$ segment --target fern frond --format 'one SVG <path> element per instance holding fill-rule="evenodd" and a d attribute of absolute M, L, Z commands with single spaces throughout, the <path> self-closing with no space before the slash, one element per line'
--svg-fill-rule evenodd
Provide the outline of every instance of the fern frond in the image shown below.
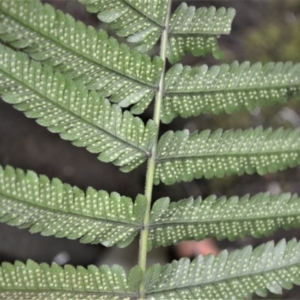
<path fill-rule="evenodd" d="M 23 111 L 28 117 L 35 118 L 40 125 L 47 127 L 50 131 L 59 133 L 62 138 L 72 141 L 74 145 L 87 148 L 90 152 L 100 153 L 99 159 L 106 162 L 112 162 L 116 165 L 121 166 L 121 170 L 130 171 L 146 160 L 153 143 L 156 125 L 151 119 L 146 125 L 138 118 L 134 118 L 127 110 L 123 115 L 119 106 L 110 104 L 108 100 L 99 97 L 96 92 L 89 93 L 84 86 L 69 80 L 65 80 L 61 74 L 53 72 L 51 68 L 29 60 L 25 54 L 16 52 L 0 44 L 0 92 L 5 101 L 14 105 L 16 109 Z"/>
<path fill-rule="evenodd" d="M 286 244 L 285 240 L 281 240 L 275 247 L 273 242 L 269 242 L 261 245 L 252 251 L 252 247 L 248 246 L 241 250 L 236 250 L 229 254 L 226 250 L 221 252 L 215 259 L 211 254 L 205 257 L 199 256 L 191 262 L 186 257 L 174 262 L 163 267 L 156 265 L 147 270 L 146 277 L 146 287 L 148 299 L 193 299 L 197 300 L 201 299 L 205 300 L 228 299 L 242 299 L 250 297 L 254 293 L 266 297 L 268 289 L 271 293 L 282 294 L 282 287 L 286 289 L 291 289 L 294 283 L 300 285 L 300 243 L 293 239 Z"/>
<path fill-rule="evenodd" d="M 173 64 L 181 59 L 185 53 L 191 53 L 196 56 L 213 53 L 217 58 L 220 54 L 217 43 L 217 37 L 221 34 L 229 34 L 231 29 L 231 24 L 235 14 L 235 10 L 222 8 L 216 10 L 216 7 L 194 9 L 196 7 L 182 3 L 171 17 L 168 35 L 169 34 L 167 56 L 169 61 Z M 87 5 L 88 11 L 98 13 L 98 17 L 101 21 L 109 23 L 119 36 L 128 37 L 128 41 L 136 43 L 135 48 L 142 52 L 150 50 L 158 41 L 164 29 L 164 22 L 167 12 L 167 7 L 168 1 L 162 0 L 155 1 L 149 0 L 140 1 L 138 0 L 78 0 L 82 3 Z"/>
<path fill-rule="evenodd" d="M 170 131 L 164 134 L 159 141 L 157 153 L 155 176 L 155 185 L 161 181 L 166 184 L 173 184 L 180 181 L 190 181 L 194 178 L 202 178 L 221 177 L 235 174 L 240 175 L 245 173 L 250 174 L 256 172 L 262 175 L 268 172 L 274 172 L 295 166 L 300 163 L 300 130 L 284 130 L 280 128 L 273 132 L 272 129 L 264 130 L 260 127 L 255 129 L 241 130 L 229 130 L 224 132 L 220 129 L 211 134 L 209 130 L 205 130 L 199 134 L 195 133 L 189 134 L 188 130 L 175 132 Z"/>
<path fill-rule="evenodd" d="M 111 28 L 115 30 L 118 35 L 124 37 L 128 37 L 128 41 L 137 43 L 135 48 L 142 52 L 145 52 L 151 49 L 157 42 L 161 36 L 164 26 L 164 22 L 167 12 L 168 1 L 162 0 L 145 0 L 141 1 L 137 0 L 78 0 L 87 6 L 87 10 L 90 12 L 98 13 L 98 18 L 104 22 L 110 23 Z"/>
<path fill-rule="evenodd" d="M 169 123 L 177 116 L 185 117 L 195 116 L 205 113 L 212 113 L 216 114 L 221 112 L 232 113 L 244 108 L 251 110 L 258 106 L 272 105 L 276 103 L 283 103 L 295 96 L 300 97 L 300 64 L 284 63 L 269 63 L 263 66 L 259 62 L 251 66 L 249 62 L 245 62 L 240 65 L 236 61 L 230 65 L 224 64 L 220 66 L 214 66 L 208 69 L 206 65 L 194 68 L 188 67 L 183 67 L 180 63 L 174 66 L 166 73 L 165 88 L 165 96 L 162 109 L 162 122 Z"/>
<path fill-rule="evenodd" d="M 145 198 L 142 196 L 138 196 L 134 204 L 130 198 L 121 196 L 117 193 L 113 193 L 110 195 L 104 191 L 97 191 L 91 188 L 87 189 L 86 193 L 76 187 L 72 187 L 67 184 L 63 184 L 60 180 L 56 178 L 50 181 L 47 177 L 43 175 L 39 176 L 32 171 L 28 171 L 26 175 L 21 169 L 14 170 L 11 166 L 4 169 L 0 166 L 0 221 L 21 228 L 30 228 L 30 232 L 35 233 L 39 232 L 43 235 L 47 236 L 54 235 L 57 237 L 66 237 L 70 239 L 76 239 L 81 238 L 80 241 L 84 243 L 100 243 L 106 246 L 112 246 L 116 244 L 121 247 L 127 246 L 139 232 L 143 217 L 143 210 L 141 207 L 145 206 Z"/>
<path fill-rule="evenodd" d="M 218 198 L 215 196 L 211 196 L 203 200 L 200 197 L 195 200 L 192 198 L 182 200 L 170 204 L 169 198 L 163 198 L 155 202 L 151 214 L 151 218 L 149 228 L 149 237 L 148 242 L 155 247 L 160 246 L 166 246 L 177 243 L 184 240 L 201 240 L 208 237 L 215 237 L 219 240 L 225 239 L 234 240 L 239 237 L 243 238 L 248 235 L 252 235 L 256 238 L 269 235 L 279 228 L 289 229 L 300 226 L 300 199 L 298 195 L 285 194 L 272 196 L 268 193 L 260 193 L 250 198 L 248 194 L 242 198 L 234 197 L 227 198 L 225 197 Z"/>
<path fill-rule="evenodd" d="M 120 106 L 126 107 L 137 102 L 137 106 L 131 109 L 136 113 L 140 113 L 149 105 L 155 94 L 162 70 L 162 61 L 157 56 L 152 62 L 150 57 L 131 50 L 124 44 L 120 45 L 114 38 L 108 38 L 106 31 L 98 31 L 91 27 L 86 26 L 80 22 L 76 22 L 71 16 L 60 11 L 56 11 L 48 4 L 42 5 L 38 0 L 23 0 L 21 5 L 19 0 L 0 0 L 0 39 L 15 48 L 23 50 L 35 59 L 51 65 L 54 68 L 81 83 L 85 84 L 89 89 L 98 91 L 105 97 L 110 96 L 111 101 L 118 102 Z"/>
<path fill-rule="evenodd" d="M 217 37 L 221 34 L 229 34 L 231 30 L 231 24 L 235 14 L 235 10 L 231 8 L 226 10 L 224 7 L 217 10 L 213 7 L 206 8 L 204 7 L 197 9 L 193 6 L 189 6 L 185 3 L 182 3 L 173 14 L 170 22 L 168 51 L 167 55 L 170 62 L 173 64 L 177 62 L 183 57 L 185 53 L 191 53 L 195 56 L 203 56 L 212 53 L 217 59 L 220 55 L 220 51 L 217 42 Z"/>
<path fill-rule="evenodd" d="M 2 263 L 0 270 L 0 299 L 34 299 L 38 300 L 63 299 L 129 299 L 137 296 L 137 292 L 133 291 L 128 282 L 125 271 L 122 267 L 115 265 L 112 267 L 105 266 L 98 267 L 91 265 L 86 268 L 79 266 L 76 268 L 70 265 L 66 265 L 62 267 L 55 263 L 50 266 L 46 263 L 38 264 L 29 259 L 26 264 L 16 260 L 15 264 L 6 263 Z"/>

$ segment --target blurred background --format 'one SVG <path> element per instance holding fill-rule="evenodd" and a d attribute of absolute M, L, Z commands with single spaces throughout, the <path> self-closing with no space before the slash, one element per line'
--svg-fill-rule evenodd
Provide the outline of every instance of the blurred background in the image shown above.
<path fill-rule="evenodd" d="M 144 192 L 145 164 L 134 171 L 129 175 L 122 173 L 113 165 L 100 162 L 97 157 L 84 149 L 72 146 L 70 142 L 61 140 L 58 135 L 49 132 L 35 123 L 34 119 L 27 119 L 22 113 L 15 110 L 0 99 L 0 164 L 32 170 L 40 174 L 46 174 L 49 178 L 56 177 L 65 182 L 85 190 L 88 186 L 109 191 L 116 191 L 123 195 L 135 198 L 137 194 Z M 197 58 L 187 55 L 181 63 L 190 65 L 230 63 L 234 60 L 255 62 L 284 61 L 300 62 L 300 0 L 228 0 L 208 1 L 196 0 L 186 2 L 191 5 L 199 6 L 234 7 L 237 12 L 231 35 L 219 38 L 219 44 L 225 55 L 223 60 L 217 61 L 211 57 Z M 121 264 L 129 268 L 137 263 L 137 243 L 132 244 L 129 248 L 122 249 L 112 248 L 108 249 L 100 245 L 85 245 L 75 241 L 42 236 L 38 234 L 31 234 L 27 231 L 0 224 L 0 262 L 17 260 L 25 261 L 30 258 L 38 262 L 56 262 L 60 264 L 70 263 L 75 265 L 102 264 Z M 231 196 L 235 195 L 242 196 L 248 193 L 253 195 L 259 192 L 269 191 L 274 194 L 283 192 L 300 193 L 299 180 L 300 167 L 273 174 L 268 174 L 262 177 L 255 175 L 234 176 L 209 180 L 202 179 L 187 183 L 181 183 L 170 186 L 159 185 L 154 188 L 154 200 L 167 195 L 174 201 L 192 196 L 200 196 L 205 197 L 211 194 Z M 214 130 L 218 128 L 231 129 L 255 127 L 261 125 L 265 128 L 296 127 L 300 125 L 300 106 L 295 99 L 284 105 L 278 105 L 261 109 L 257 108 L 250 112 L 244 111 L 233 115 L 221 114 L 216 116 L 207 115 L 186 119 L 176 118 L 171 125 L 161 127 L 162 133 L 168 129 L 179 130 L 186 128 L 191 131 L 209 129 Z M 76 0 L 44 0 L 57 8 L 69 13 L 86 24 L 109 30 L 105 24 L 100 25 L 95 14 L 87 13 L 84 6 L 79 4 Z M 241 248 L 249 244 L 256 246 L 268 240 L 285 238 L 289 240 L 293 237 L 300 238 L 300 230 L 280 230 L 271 237 L 258 239 L 249 237 L 232 242 L 225 240 L 216 243 L 218 248 L 231 250 Z M 166 263 L 179 256 L 175 247 L 154 249 L 150 254 L 149 264 L 156 262 Z M 273 299 L 300 299 L 300 288 L 284 292 L 283 296 L 269 296 Z M 153 115 L 151 106 L 143 116 L 145 120 Z M 174 0 L 174 10 L 181 1 Z"/>

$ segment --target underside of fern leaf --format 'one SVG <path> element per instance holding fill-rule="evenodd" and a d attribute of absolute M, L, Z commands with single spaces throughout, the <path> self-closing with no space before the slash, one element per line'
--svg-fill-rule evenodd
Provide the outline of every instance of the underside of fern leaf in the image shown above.
<path fill-rule="evenodd" d="M 62 268 L 58 264 L 54 263 L 50 266 L 44 263 L 38 264 L 30 260 L 25 264 L 18 261 L 13 265 L 8 263 L 2 263 L 0 270 L 0 299 L 34 299 L 38 300 L 51 299 L 107 299 L 129 299 L 132 297 L 137 297 L 137 293 L 133 291 L 125 272 L 120 266 L 114 266 L 110 268 L 104 265 L 99 268 L 91 265 L 87 269 L 80 266 L 76 268 L 68 264 Z"/>
<path fill-rule="evenodd" d="M 221 54 L 216 41 L 221 34 L 229 34 L 235 9 L 198 8 L 181 3 L 172 14 L 172 0 L 79 0 L 120 35 L 135 45 L 135 50 L 111 37 L 104 31 L 85 26 L 68 15 L 36 0 L 1 0 L 0 5 L 0 94 L 4 100 L 63 138 L 98 155 L 99 160 L 113 163 L 126 173 L 147 162 L 145 193 L 134 200 L 114 192 L 97 191 L 90 187 L 86 192 L 54 179 L 10 167 L 0 168 L 0 221 L 15 226 L 48 236 L 65 237 L 87 243 L 124 247 L 130 244 L 136 236 L 140 236 L 139 263 L 126 275 L 121 266 L 79 267 L 37 264 L 29 260 L 26 265 L 18 261 L 14 264 L 3 263 L 0 267 L 0 299 L 7 299 L 196 299 L 243 299 L 255 293 L 265 297 L 268 291 L 279 294 L 282 288 L 290 289 L 294 283 L 300 284 L 300 244 L 295 241 L 263 244 L 254 250 L 250 247 L 230 253 L 223 251 L 217 256 L 200 256 L 191 262 L 185 258 L 165 266 L 155 265 L 146 270 L 147 251 L 154 247 L 172 245 L 184 240 L 199 240 L 209 237 L 232 240 L 250 235 L 260 237 L 269 235 L 279 228 L 289 229 L 300 226 L 300 200 L 297 195 L 285 194 L 274 196 L 264 192 L 253 196 L 218 198 L 214 196 L 184 199 L 172 204 L 168 198 L 160 198 L 151 208 L 153 184 L 172 184 L 204 177 L 208 178 L 257 173 L 261 175 L 286 169 L 300 164 L 300 129 L 277 129 L 217 130 L 212 133 L 208 130 L 190 134 L 188 130 L 166 132 L 159 138 L 160 122 L 169 123 L 177 116 L 188 117 L 208 113 L 233 113 L 244 108 L 251 110 L 258 106 L 271 105 L 300 97 L 300 64 L 284 63 L 255 64 L 234 62 L 230 65 L 190 67 L 177 64 L 168 70 L 167 60 L 173 65 L 187 53 L 202 56 L 212 53 L 217 59 Z M 144 112 L 155 98 L 153 118 L 146 123 L 133 115 Z M 153 58 L 143 53 L 154 48 L 160 40 L 159 57 Z"/>
<path fill-rule="evenodd" d="M 156 265 L 147 270 L 146 278 L 147 286 L 147 294 L 150 299 L 201 299 L 205 300 L 228 299 L 244 299 L 250 297 L 255 293 L 261 296 L 267 296 L 268 290 L 279 295 L 282 291 L 282 287 L 286 289 L 291 289 L 294 283 L 300 285 L 300 243 L 292 240 L 286 244 L 285 240 L 281 240 L 275 247 L 273 242 L 261 245 L 252 251 L 252 247 L 248 246 L 241 250 L 236 250 L 229 254 L 227 251 L 223 251 L 215 258 L 211 255 L 204 257 L 200 256 L 191 262 L 185 258 L 163 267 Z"/>
<path fill-rule="evenodd" d="M 196 56 L 205 55 L 212 52 L 217 58 L 220 54 L 217 43 L 217 37 L 221 34 L 229 34 L 231 29 L 231 24 L 235 14 L 235 10 L 221 8 L 217 10 L 213 7 L 208 8 L 201 8 L 196 10 L 194 6 L 188 6 L 183 2 L 174 13 L 170 20 L 168 35 L 167 56 L 170 62 L 174 63 L 178 61 L 183 57 L 185 53 L 191 53 Z M 164 31 L 164 21 L 167 11 L 168 1 L 160 0 L 156 1 L 148 0 L 141 1 L 133 0 L 78 0 L 82 3 L 87 5 L 88 11 L 98 13 L 99 20 L 110 23 L 112 28 L 115 29 L 117 34 L 123 37 L 128 37 L 128 41 L 136 43 L 136 48 L 142 52 L 147 51 L 154 47 Z"/>
<path fill-rule="evenodd" d="M 165 87 L 165 96 L 162 111 L 162 121 L 169 124 L 175 116 L 179 115 L 183 117 L 197 116 L 201 114 L 208 113 L 216 114 L 221 112 L 232 113 L 244 108 L 251 110 L 258 107 L 276 104 L 285 102 L 295 96 L 300 97 L 300 64 L 284 63 L 269 63 L 263 66 L 259 62 L 251 66 L 247 61 L 240 65 L 236 62 L 230 65 L 224 64 L 220 66 L 214 66 L 208 69 L 206 65 L 194 68 L 188 67 L 184 67 L 179 64 L 172 67 L 166 74 Z"/>
<path fill-rule="evenodd" d="M 217 58 L 219 58 L 221 53 L 218 47 L 217 38 L 220 34 L 229 34 L 231 29 L 231 24 L 235 14 L 235 10 L 231 9 L 219 8 L 217 11 L 215 7 L 207 8 L 203 7 L 196 10 L 194 6 L 189 6 L 185 3 L 182 3 L 173 14 L 170 20 L 169 34 L 168 53 L 167 55 L 170 62 L 174 64 L 182 58 L 185 53 L 190 53 L 196 56 L 204 56 L 211 53 Z"/>
<path fill-rule="evenodd" d="M 217 198 L 216 196 L 210 196 L 203 200 L 200 198 L 193 200 L 193 198 L 183 200 L 169 204 L 170 200 L 168 198 L 164 198 L 157 200 L 152 208 L 149 233 L 148 248 L 150 250 L 152 246 L 166 246 L 177 243 L 184 240 L 202 240 L 208 237 L 214 237 L 220 240 L 226 238 L 230 240 L 234 240 L 239 237 L 244 238 L 248 235 L 252 235 L 256 238 L 269 235 L 279 228 L 289 229 L 300 225 L 300 198 L 296 195 L 284 194 L 277 196 L 271 196 L 267 193 L 260 193 L 250 198 L 249 195 L 240 198 L 236 197 L 231 197 L 227 200 L 226 197 Z"/>
<path fill-rule="evenodd" d="M 75 22 L 71 16 L 55 10 L 47 4 L 43 5 L 38 0 L 24 0 L 21 6 L 19 0 L 2 0 L 0 4 L 0 39 L 15 48 L 24 50 L 33 58 L 50 65 L 78 82 L 83 83 L 89 90 L 96 90 L 106 97 L 110 96 L 111 101 L 118 102 L 120 106 L 126 107 L 132 104 L 137 103 L 132 109 L 135 113 L 142 112 L 149 104 L 154 96 L 162 69 L 162 61 L 156 56 L 152 61 L 149 56 L 141 54 L 137 51 L 132 51 L 124 44 L 120 45 L 115 39 L 108 37 L 105 31 L 97 31 L 91 27 L 86 27 L 82 22 Z"/>
<path fill-rule="evenodd" d="M 161 181 L 166 184 L 173 184 L 180 181 L 190 181 L 196 178 L 203 178 L 222 177 L 235 174 L 240 175 L 245 173 L 252 174 L 256 172 L 262 175 L 268 172 L 274 172 L 295 166 L 300 163 L 300 133 L 299 129 L 292 130 L 280 128 L 274 131 L 270 129 L 264 131 L 261 127 L 255 129 L 239 130 L 234 131 L 230 130 L 226 131 L 218 130 L 212 133 L 208 129 L 200 133 L 189 134 L 188 130 L 175 132 L 170 131 L 164 134 L 159 141 L 157 153 L 155 183 L 157 184 Z"/>
<path fill-rule="evenodd" d="M 158 265 L 154 265 L 147 270 L 146 277 L 146 299 L 226 299 L 250 297 L 254 293 L 265 297 L 268 290 L 274 293 L 281 293 L 282 288 L 291 289 L 294 284 L 300 284 L 300 244 L 293 240 L 287 243 L 283 239 L 275 247 L 273 242 L 261 245 L 254 250 L 249 246 L 241 250 L 236 250 L 229 254 L 226 250 L 221 252 L 215 259 L 211 254 L 205 257 L 199 256 L 191 262 L 185 258 L 162 267 Z M 1 299 L 6 299 L 30 297 L 34 295 L 35 299 L 56 299 L 62 297 L 66 298 L 89 299 L 121 299 L 139 296 L 138 292 L 134 290 L 136 286 L 134 282 L 138 269 L 132 269 L 127 280 L 124 270 L 118 266 L 111 268 L 104 266 L 100 267 L 90 266 L 86 269 L 81 267 L 74 268 L 68 265 L 63 268 L 54 263 L 50 268 L 47 264 L 39 265 L 29 260 L 26 265 L 18 261 L 13 265 L 4 262 L 0 269 L 0 291 Z"/>
<path fill-rule="evenodd" d="M 143 52 L 147 51 L 154 46 L 161 36 L 164 24 L 164 20 L 167 10 L 168 2 L 163 0 L 154 1 L 148 0 L 141 1 L 131 0 L 118 0 L 114 1 L 106 0 L 78 0 L 82 3 L 87 5 L 88 11 L 97 13 L 100 20 L 111 24 L 111 26 L 119 36 L 128 37 L 129 41 L 137 43 L 137 49 Z"/>
<path fill-rule="evenodd" d="M 58 178 L 51 181 L 44 175 L 38 177 L 35 172 L 29 171 L 25 174 L 21 169 L 14 170 L 11 166 L 4 169 L 0 168 L 0 221 L 21 228 L 30 228 L 30 232 L 34 233 L 39 232 L 43 235 L 47 236 L 54 235 L 57 237 L 66 237 L 72 239 L 79 239 L 84 243 L 101 243 L 106 246 L 110 246 L 117 244 L 121 247 L 127 246 L 139 232 L 141 225 L 145 203 L 145 198 L 138 196 L 134 205 L 130 198 L 122 196 L 116 193 L 109 194 L 104 191 L 96 191 L 90 187 L 85 193 L 77 187 L 72 187 L 67 184 L 62 184 Z"/>
<path fill-rule="evenodd" d="M 15 108 L 25 112 L 26 116 L 37 119 L 38 123 L 46 127 L 51 131 L 59 133 L 62 138 L 72 141 L 74 145 L 84 147 L 94 153 L 101 153 L 98 158 L 103 161 L 110 161 L 119 166 L 124 171 L 130 171 L 146 160 L 154 141 L 154 135 L 156 126 L 153 121 L 149 120 L 146 126 L 140 119 L 134 117 L 127 111 L 123 114 L 118 105 L 111 105 L 108 100 L 100 97 L 94 92 L 89 93 L 85 87 L 70 80 L 65 79 L 60 73 L 54 73 L 51 68 L 29 60 L 24 54 L 15 52 L 7 47 L 0 45 L 0 69 L 1 93 L 3 98 L 6 102 L 14 104 Z"/>

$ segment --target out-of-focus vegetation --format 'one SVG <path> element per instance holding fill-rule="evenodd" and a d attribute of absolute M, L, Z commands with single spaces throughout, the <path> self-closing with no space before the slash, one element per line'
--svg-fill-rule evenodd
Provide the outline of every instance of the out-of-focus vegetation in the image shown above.
<path fill-rule="evenodd" d="M 254 27 L 250 29 L 245 37 L 245 55 L 250 61 L 257 59 L 265 63 L 271 61 L 288 61 L 299 62 L 300 58 L 300 0 L 277 0 L 275 1 L 267 1 L 270 8 L 267 15 L 265 15 L 258 27 Z"/>

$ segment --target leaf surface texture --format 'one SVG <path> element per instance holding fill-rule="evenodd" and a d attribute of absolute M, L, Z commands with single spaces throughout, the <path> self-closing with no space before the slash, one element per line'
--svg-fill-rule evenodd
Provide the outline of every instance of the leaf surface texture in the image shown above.
<path fill-rule="evenodd" d="M 205 65 L 198 67 L 184 67 L 179 64 L 175 65 L 167 72 L 165 82 L 165 96 L 162 109 L 162 122 L 169 123 L 178 115 L 185 118 L 206 113 L 210 113 L 217 114 L 223 112 L 231 114 L 244 108 L 251 110 L 255 108 L 278 103 L 283 103 L 295 96 L 300 97 L 300 64 L 293 65 L 291 62 L 283 63 L 269 63 L 263 66 L 260 62 L 252 65 L 248 62 L 240 64 L 235 62 L 230 65 L 225 64 L 209 68 Z"/>
<path fill-rule="evenodd" d="M 235 174 L 240 175 L 245 173 L 252 174 L 256 172 L 262 175 L 270 172 L 274 172 L 295 166 L 300 163 L 300 129 L 293 130 L 280 128 L 274 131 L 270 129 L 264 131 L 261 127 L 255 129 L 239 130 L 234 131 L 230 130 L 226 131 L 218 130 L 212 133 L 208 130 L 197 133 L 189 134 L 188 130 L 179 131 L 175 132 L 171 131 L 165 133 L 161 138 L 158 144 L 155 175 L 155 185 L 161 181 L 166 184 L 173 184 L 180 181 L 190 181 L 196 178 L 208 178 L 217 177 L 219 178 Z"/>
<path fill-rule="evenodd" d="M 147 286 L 146 287 L 148 299 L 193 299 L 197 300 L 236 299 L 241 299 L 248 298 L 255 293 L 266 298 L 268 289 L 271 293 L 282 294 L 282 287 L 286 289 L 291 289 L 294 283 L 300 285 L 300 245 L 296 240 L 292 240 L 286 244 L 285 240 L 281 240 L 275 247 L 273 242 L 261 245 L 252 251 L 252 247 L 248 246 L 241 250 L 236 250 L 229 254 L 224 250 L 215 258 L 211 255 L 203 257 L 199 256 L 191 262 L 185 258 L 167 265 L 163 267 L 156 265 L 147 270 L 146 277 Z"/>
<path fill-rule="evenodd" d="M 132 291 L 128 283 L 124 269 L 116 265 L 112 267 L 104 266 L 98 267 L 91 265 L 86 268 L 79 266 L 76 268 L 70 265 L 66 265 L 62 267 L 55 263 L 50 266 L 46 263 L 38 264 L 30 260 L 25 264 L 17 260 L 14 264 L 4 263 L 0 266 L 0 295 L 1 299 L 23 299 L 46 300 L 69 299 L 93 299 L 97 300 L 112 299 L 129 299 L 132 297 L 137 297 L 137 293 Z"/>
<path fill-rule="evenodd" d="M 63 183 L 57 178 L 50 180 L 44 175 L 39 176 L 31 170 L 26 173 L 19 169 L 16 170 L 11 167 L 4 168 L 0 167 L 0 221 L 21 228 L 30 228 L 30 232 L 34 233 L 39 232 L 43 235 L 47 236 L 54 235 L 57 237 L 66 237 L 70 239 L 80 239 L 84 243 L 101 243 L 107 246 L 112 246 L 116 244 L 121 247 L 127 246 L 139 232 L 141 226 L 143 215 L 142 208 L 146 201 L 143 196 L 138 196 L 134 204 L 129 197 L 120 196 L 117 192 L 109 194 L 104 191 L 97 191 L 92 188 L 88 188 L 86 193 L 78 188 Z"/>
<path fill-rule="evenodd" d="M 154 97 L 162 69 L 162 61 L 157 57 L 152 60 L 149 56 L 141 54 L 137 51 L 132 51 L 124 44 L 119 44 L 116 39 L 108 37 L 105 31 L 98 31 L 94 28 L 75 21 L 71 16 L 60 11 L 56 11 L 48 4 L 42 5 L 38 0 L 24 0 L 21 5 L 19 0 L 1 0 L 0 5 L 0 40 L 26 52 L 33 58 L 48 64 L 69 77 L 85 85 L 91 90 L 98 90 L 105 98 L 109 96 L 111 101 L 118 102 L 120 106 L 126 107 L 133 104 L 137 104 L 132 109 L 136 113 L 144 111 Z"/>
<path fill-rule="evenodd" d="M 221 54 L 217 41 L 218 36 L 222 34 L 229 34 L 231 30 L 231 24 L 235 14 L 235 10 L 231 8 L 227 9 L 223 7 L 218 9 L 214 7 L 208 7 L 210 8 L 202 7 L 197 9 L 193 6 L 189 6 L 185 3 L 182 3 L 176 10 L 172 16 L 170 22 L 169 30 L 168 59 L 173 64 L 177 62 L 187 53 L 191 53 L 195 56 L 204 56 L 211 53 L 217 58 L 219 58 Z"/>
<path fill-rule="evenodd" d="M 51 68 L 29 60 L 25 54 L 16 52 L 0 44 L 0 92 L 5 101 L 14 105 L 16 109 L 23 111 L 27 117 L 36 118 L 39 124 L 46 127 L 52 132 L 60 133 L 61 138 L 72 141 L 74 145 L 87 148 L 91 153 L 99 153 L 99 159 L 106 162 L 112 162 L 116 165 L 120 166 L 123 171 L 130 171 L 145 161 L 152 146 L 156 127 L 153 121 L 149 120 L 146 127 L 140 118 L 135 118 L 127 110 L 124 114 L 118 105 L 111 105 L 109 101 L 98 96 L 97 92 L 90 92 L 82 85 L 66 79 L 59 73 L 54 73 Z"/>
<path fill-rule="evenodd" d="M 203 200 L 200 197 L 195 200 L 192 198 L 181 200 L 177 202 L 170 203 L 169 199 L 165 198 L 156 201 L 151 212 L 148 243 L 155 247 L 172 245 L 184 240 L 202 240 L 208 237 L 215 237 L 219 240 L 226 239 L 233 240 L 251 235 L 257 238 L 270 235 L 279 228 L 289 229 L 300 225 L 300 199 L 298 195 L 285 194 L 272 196 L 268 193 L 260 193 L 250 198 L 249 195 L 240 198 L 236 197 L 231 197 L 227 200 L 226 197 L 217 198 L 216 196 L 210 196 Z"/>
<path fill-rule="evenodd" d="M 217 57 L 221 56 L 217 43 L 217 37 L 221 34 L 229 34 L 231 28 L 231 24 L 235 13 L 234 9 L 229 9 L 221 8 L 217 10 L 213 7 L 196 9 L 195 7 L 182 3 L 175 11 L 170 20 L 168 35 L 168 46 L 167 57 L 172 64 L 181 59 L 185 53 L 191 53 L 196 56 L 202 55 L 203 56 L 209 53 L 213 53 Z M 81 0 L 79 1 L 87 6 L 88 11 L 98 13 L 99 20 L 109 23 L 119 36 L 128 37 L 128 41 L 136 43 L 135 48 L 142 52 L 147 51 L 154 47 L 165 29 L 164 23 L 167 13 L 168 1 L 166 0 L 96 0 Z"/>
<path fill-rule="evenodd" d="M 98 13 L 98 18 L 104 22 L 110 23 L 111 28 L 115 30 L 118 35 L 124 37 L 128 37 L 128 40 L 132 42 L 137 43 L 136 47 L 139 51 L 144 52 L 150 50 L 157 42 L 161 36 L 163 30 L 164 22 L 167 13 L 168 1 L 162 0 L 103 0 L 78 0 L 87 6 L 88 11 Z"/>

